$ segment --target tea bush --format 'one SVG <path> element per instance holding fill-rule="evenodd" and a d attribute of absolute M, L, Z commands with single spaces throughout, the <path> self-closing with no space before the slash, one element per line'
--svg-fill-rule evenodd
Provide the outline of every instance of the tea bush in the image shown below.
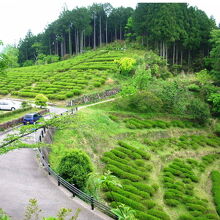
<path fill-rule="evenodd" d="M 220 215 L 220 172 L 216 171 L 212 171 L 211 175 L 212 183 L 212 192 L 214 200 L 214 201 L 216 208 L 217 213 Z"/>

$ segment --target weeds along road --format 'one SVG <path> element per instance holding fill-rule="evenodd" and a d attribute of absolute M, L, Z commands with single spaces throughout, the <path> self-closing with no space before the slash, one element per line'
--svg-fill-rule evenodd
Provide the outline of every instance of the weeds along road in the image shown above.
<path fill-rule="evenodd" d="M 81 208 L 78 220 L 100 220 L 104 219 L 108 220 L 112 219 L 96 210 L 92 211 L 89 206 L 76 197 L 74 197 L 62 187 L 58 187 L 56 182 L 47 174 L 41 166 L 37 157 L 34 149 L 17 149 L 19 150 L 14 150 L 0 156 L 0 207 L 4 210 L 11 216 L 13 220 L 21 220 L 24 218 L 25 208 L 27 206 L 29 199 L 34 198 L 38 199 L 39 207 L 43 210 L 40 214 L 41 217 L 55 216 L 59 209 L 64 207 L 72 209 L 74 212 L 77 208 Z M 67 111 L 65 109 L 50 107 L 51 112 L 59 114 Z M 30 137 L 25 137 L 25 141 L 29 143 L 35 139 L 33 138 L 38 138 L 38 134 L 31 134 Z M 5 133 L 10 134 L 17 133 L 16 129 L 15 129 Z M 6 134 L 0 135 L 1 140 Z"/>

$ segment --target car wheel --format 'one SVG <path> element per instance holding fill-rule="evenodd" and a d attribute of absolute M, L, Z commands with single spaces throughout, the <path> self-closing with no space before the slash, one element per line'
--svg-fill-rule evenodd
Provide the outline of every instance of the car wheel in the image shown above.
<path fill-rule="evenodd" d="M 13 107 L 12 106 L 11 111 L 14 111 L 16 109 Z"/>

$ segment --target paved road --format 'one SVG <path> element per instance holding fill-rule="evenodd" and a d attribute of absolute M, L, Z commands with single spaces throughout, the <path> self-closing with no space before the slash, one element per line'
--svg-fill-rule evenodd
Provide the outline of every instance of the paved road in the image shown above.
<path fill-rule="evenodd" d="M 24 215 L 24 208 L 28 203 L 29 198 L 35 198 L 38 200 L 40 208 L 44 211 L 41 216 L 49 217 L 50 216 L 55 216 L 58 210 L 63 207 L 72 209 L 73 211 L 80 207 L 81 211 L 78 220 L 93 220 L 110 219 L 110 218 L 97 211 L 91 211 L 87 205 L 83 205 L 83 202 L 76 198 L 72 198 L 72 196 L 59 187 L 49 179 L 47 173 L 43 171 L 42 167 L 39 166 L 39 163 L 36 158 L 37 158 L 33 149 L 19 149 L 0 156 L 0 208 L 2 208 L 15 220 L 22 220 Z"/>
<path fill-rule="evenodd" d="M 89 206 L 77 198 L 72 198 L 72 195 L 62 188 L 57 186 L 52 179 L 43 169 L 40 164 L 33 149 L 20 149 L 18 150 L 11 151 L 6 154 L 0 155 L 0 208 L 2 208 L 11 216 L 13 220 L 22 220 L 24 215 L 24 207 L 27 205 L 30 198 L 35 198 L 38 200 L 40 208 L 44 210 L 41 216 L 47 217 L 51 216 L 55 216 L 58 210 L 63 207 L 72 209 L 73 210 L 80 208 L 79 220 L 108 220 L 112 219 L 97 210 L 91 211 Z M 28 143 L 33 143 L 39 139 L 40 129 L 36 134 L 32 134 L 24 138 L 22 140 Z M 57 114 L 61 114 L 67 110 L 63 108 L 50 107 L 50 112 Z M 17 132 L 18 129 L 14 129 L 4 133 L 0 133 L 0 142 L 9 134 L 13 134 Z"/>

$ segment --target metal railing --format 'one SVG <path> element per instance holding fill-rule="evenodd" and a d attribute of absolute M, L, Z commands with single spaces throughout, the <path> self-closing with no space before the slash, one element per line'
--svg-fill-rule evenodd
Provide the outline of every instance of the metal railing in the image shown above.
<path fill-rule="evenodd" d="M 92 196 L 88 195 L 74 186 L 74 184 L 71 184 L 64 179 L 55 172 L 46 161 L 43 154 L 42 150 L 39 148 L 38 148 L 40 156 L 40 159 L 42 164 L 48 173 L 48 175 L 50 175 L 54 177 L 56 179 L 58 186 L 62 185 L 63 186 L 71 192 L 74 198 L 76 196 L 87 203 L 91 205 L 91 210 L 93 210 L 96 208 L 105 214 L 112 218 L 117 220 L 118 218 L 111 210 L 111 208 L 98 201 Z"/>

